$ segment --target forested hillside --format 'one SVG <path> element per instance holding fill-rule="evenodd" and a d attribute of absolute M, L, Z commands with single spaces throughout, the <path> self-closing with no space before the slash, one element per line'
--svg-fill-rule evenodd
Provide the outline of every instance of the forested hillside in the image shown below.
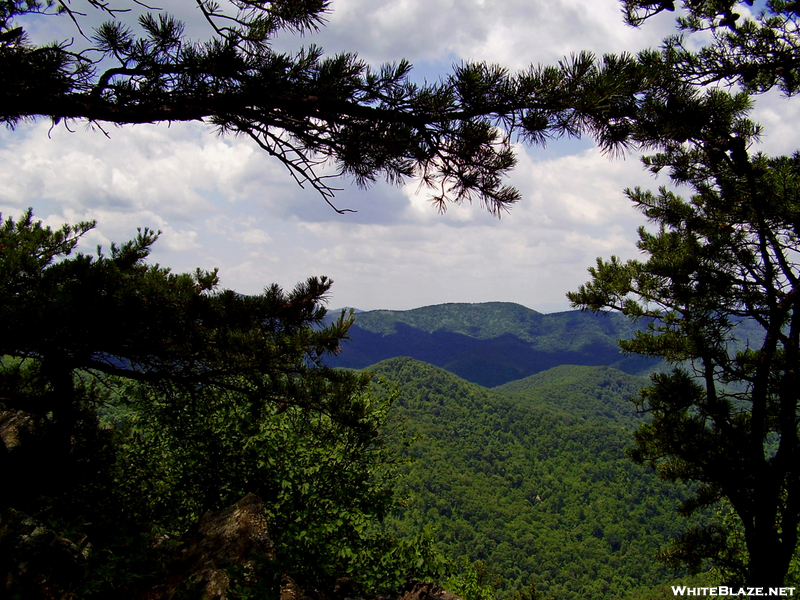
<path fill-rule="evenodd" d="M 337 367 L 362 368 L 392 357 L 407 356 L 441 367 L 471 382 L 491 387 L 522 378 L 563 364 L 612 366 L 630 374 L 643 374 L 653 369 L 659 361 L 636 356 L 626 356 L 620 353 L 617 343 L 618 339 L 630 337 L 637 328 L 619 314 L 597 315 L 577 311 L 543 314 L 514 303 L 492 302 L 475 304 L 444 304 L 403 311 L 378 310 L 358 313 L 348 335 L 351 341 L 344 343 L 344 351 L 331 362 Z"/>
<path fill-rule="evenodd" d="M 653 556 L 684 524 L 674 518 L 681 491 L 656 479 L 654 475 L 633 464 L 623 452 L 631 440 L 631 431 L 639 418 L 627 398 L 637 392 L 645 380 L 607 367 L 560 367 L 492 391 L 469 383 L 437 367 L 408 358 L 392 358 L 369 369 L 399 386 L 395 412 L 417 441 L 405 453 L 414 460 L 405 467 L 405 492 L 410 496 L 405 511 L 388 520 L 387 528 L 400 534 L 431 526 L 442 550 L 452 558 L 483 562 L 488 581 L 498 585 L 501 597 L 532 585 L 546 598 L 621 598 L 636 590 L 663 583 L 676 576 Z"/>

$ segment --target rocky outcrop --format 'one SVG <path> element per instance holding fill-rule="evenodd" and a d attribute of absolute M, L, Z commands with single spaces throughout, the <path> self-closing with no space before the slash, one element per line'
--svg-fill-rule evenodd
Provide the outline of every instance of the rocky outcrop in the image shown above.
<path fill-rule="evenodd" d="M 197 597 L 205 599 L 224 599 L 229 586 L 228 568 L 239 565 L 246 571 L 252 568 L 255 557 L 260 555 L 268 559 L 274 558 L 274 549 L 269 537 L 263 504 L 259 498 L 252 494 L 248 494 L 234 505 L 219 511 L 206 513 L 195 526 L 182 536 L 177 546 L 165 555 L 165 573 L 160 583 L 153 586 L 146 594 L 148 600 L 165 600 L 173 595 L 176 589 L 190 587 L 197 593 Z"/>
<path fill-rule="evenodd" d="M 0 447 L 0 453 L 11 450 L 20 445 L 20 432 L 30 424 L 32 418 L 29 414 L 19 411 L 0 410 L 0 442 L 2 442 L 2 447 Z"/>
<path fill-rule="evenodd" d="M 447 591 L 439 585 L 433 583 L 416 581 L 407 583 L 404 587 L 399 600 L 461 600 L 461 598 Z"/>
<path fill-rule="evenodd" d="M 188 589 L 192 598 L 224 599 L 229 586 L 228 567 L 239 566 L 246 571 L 252 568 L 255 557 L 260 556 L 270 559 L 274 557 L 274 549 L 269 538 L 263 505 L 257 496 L 248 494 L 235 504 L 223 510 L 206 513 L 194 527 L 180 538 L 177 544 L 163 544 L 153 550 L 159 556 L 163 567 L 158 576 L 142 587 L 138 593 L 130 589 L 120 597 L 144 600 L 165 600 L 183 596 Z M 74 598 L 86 565 L 86 559 L 80 547 L 24 514 L 11 508 L 0 510 L 0 593 L 23 598 Z"/>

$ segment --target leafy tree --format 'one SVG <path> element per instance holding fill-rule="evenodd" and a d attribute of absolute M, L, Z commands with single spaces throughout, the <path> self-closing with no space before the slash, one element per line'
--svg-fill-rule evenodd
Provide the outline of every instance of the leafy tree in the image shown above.
<path fill-rule="evenodd" d="M 516 189 L 502 184 L 502 177 L 515 163 L 510 136 L 516 133 L 537 144 L 553 136 L 592 133 L 605 148 L 612 148 L 622 141 L 617 123 L 630 113 L 635 93 L 648 81 L 629 56 L 599 62 L 585 52 L 555 67 L 533 68 L 514 77 L 501 67 L 464 63 L 440 83 L 417 85 L 409 80 L 410 64 L 404 60 L 372 70 L 353 53 L 327 57 L 313 44 L 292 55 L 277 53 L 269 43 L 280 30 L 310 32 L 322 25 L 328 0 L 238 0 L 222 5 L 211 0 L 194 0 L 209 25 L 210 39 L 197 44 L 186 39 L 183 23 L 166 13 L 147 10 L 138 19 L 137 27 L 120 19 L 127 10 L 144 8 L 141 2 L 121 0 L 118 5 L 98 0 L 80 2 L 9 0 L 0 6 L 0 120 L 10 125 L 42 115 L 60 121 L 82 118 L 101 127 L 101 123 L 127 124 L 203 120 L 222 133 L 246 135 L 283 164 L 301 185 L 308 183 L 330 202 L 335 191 L 321 167 L 331 161 L 339 174 L 352 177 L 359 185 L 367 185 L 382 176 L 393 183 L 418 175 L 433 191 L 433 200 L 442 211 L 448 202 L 478 201 L 497 215 L 520 197 Z M 25 17 L 36 13 L 72 20 L 82 37 L 41 47 L 30 44 L 24 31 Z M 87 13 L 105 14 L 111 19 L 91 32 L 80 29 Z"/>
<path fill-rule="evenodd" d="M 54 231 L 35 221 L 30 210 L 20 220 L 3 220 L 0 236 L 0 409 L 22 416 L 16 444 L 0 444 L 0 465 L 9 482 L 0 493 L 0 510 L 13 508 L 43 521 L 87 549 L 89 571 L 82 584 L 85 596 L 125 588 L 146 574 L 152 550 L 151 528 L 175 537 L 206 511 L 228 506 L 250 491 L 259 495 L 265 504 L 282 571 L 323 583 L 369 564 L 367 584 L 375 589 L 398 583 L 403 576 L 423 575 L 436 560 L 423 543 L 412 550 L 378 534 L 375 525 L 394 504 L 392 453 L 385 443 L 391 399 L 373 395 L 368 375 L 321 366 L 323 355 L 337 352 L 352 319 L 344 313 L 330 325 L 323 324 L 330 279 L 313 277 L 287 293 L 274 284 L 255 297 L 217 289 L 216 271 L 177 275 L 145 261 L 159 234 L 145 229 L 133 240 L 92 257 L 74 252 L 77 242 L 94 224 L 84 223 Z"/>
<path fill-rule="evenodd" d="M 95 257 L 82 254 L 71 255 L 80 237 L 95 225 L 91 223 L 67 226 L 55 232 L 34 221 L 30 210 L 17 222 L 8 217 L 0 230 L 0 310 L 2 314 L 0 354 L 34 361 L 36 392 L 22 386 L 14 373 L 3 395 L 6 405 L 41 415 L 52 414 L 53 422 L 67 441 L 73 428 L 79 392 L 76 387 L 77 372 L 118 376 L 153 385 L 168 383 L 190 389 L 201 385 L 258 396 L 270 402 L 295 404 L 344 418 L 349 407 L 297 385 L 297 381 L 332 380 L 338 376 L 318 365 L 323 354 L 336 352 L 351 320 L 343 315 L 329 327 L 319 327 L 327 312 L 322 305 L 332 282 L 324 278 L 311 278 L 288 294 L 273 284 L 260 296 L 243 296 L 228 290 L 217 291 L 217 271 L 178 275 L 144 262 L 159 234 L 145 229 L 134 240 Z"/>
<path fill-rule="evenodd" d="M 196 390 L 135 385 L 126 389 L 125 401 L 132 410 L 125 420 L 117 457 L 115 488 L 120 494 L 131 499 L 125 507 L 139 519 L 175 534 L 187 530 L 207 509 L 228 506 L 249 492 L 257 494 L 264 504 L 277 557 L 262 567 L 263 584 L 275 590 L 281 575 L 288 574 L 302 584 L 332 589 L 335 580 L 346 577 L 362 589 L 390 593 L 410 577 L 434 577 L 443 566 L 431 552 L 430 543 L 414 533 L 402 544 L 381 534 L 377 525 L 396 504 L 394 492 L 396 457 L 387 437 L 392 431 L 389 411 L 394 396 L 379 396 L 362 387 L 368 377 L 345 372 L 341 381 L 308 384 L 318 395 L 338 396 L 351 405 L 351 419 L 346 423 L 299 406 L 266 403 L 240 393 L 203 387 Z"/>

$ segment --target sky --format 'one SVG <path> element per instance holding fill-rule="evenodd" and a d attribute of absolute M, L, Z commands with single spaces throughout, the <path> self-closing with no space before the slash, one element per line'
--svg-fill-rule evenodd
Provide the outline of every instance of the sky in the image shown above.
<path fill-rule="evenodd" d="M 132 238 L 139 226 L 163 231 L 150 259 L 177 272 L 219 267 L 222 286 L 247 294 L 257 294 L 273 282 L 288 288 L 310 276 L 326 275 L 334 281 L 330 306 L 401 310 L 449 302 L 515 302 L 546 313 L 570 309 L 565 294 L 588 280 L 587 268 L 599 257 L 636 258 L 636 229 L 645 222 L 622 193 L 626 187 L 654 188 L 668 183 L 664 174 L 657 179 L 643 170 L 636 154 L 614 159 L 600 153 L 589 139 L 554 141 L 546 149 L 517 146 L 518 165 L 507 181 L 521 191 L 523 199 L 498 221 L 478 205 L 453 206 L 439 215 L 415 180 L 393 187 L 382 183 L 362 191 L 344 179 L 335 205 L 355 210 L 342 215 L 333 211 L 312 188 L 301 189 L 282 166 L 247 139 L 221 138 L 202 123 L 106 128 L 111 138 L 80 123 L 54 127 L 45 119 L 0 131 L 0 214 L 17 217 L 28 207 L 49 226 L 95 219 L 98 226 L 85 237 L 80 248 L 87 252 Z M 582 49 L 602 53 L 633 52 L 656 45 L 675 28 L 672 15 L 664 14 L 637 30 L 624 25 L 617 0 L 334 0 L 327 24 L 317 35 L 281 35 L 275 42 L 278 49 L 293 50 L 313 42 L 329 52 L 354 51 L 373 66 L 408 58 L 415 66 L 414 77 L 434 81 L 462 61 L 487 61 L 520 71 L 532 64 L 551 64 Z M 800 104 L 773 93 L 758 99 L 752 117 L 766 128 L 761 149 L 770 154 L 794 153 L 800 122 Z M 75 31 L 65 18 L 53 17 L 24 23 L 35 42 L 75 37 Z M 199 39 L 208 36 L 190 0 L 171 0 L 158 5 L 187 21 L 189 34 Z"/>

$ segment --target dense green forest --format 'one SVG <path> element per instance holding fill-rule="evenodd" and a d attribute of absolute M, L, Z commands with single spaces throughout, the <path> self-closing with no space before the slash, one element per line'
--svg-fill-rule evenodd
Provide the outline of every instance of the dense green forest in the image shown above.
<path fill-rule="evenodd" d="M 331 587 L 337 578 L 351 577 L 356 585 L 373 591 L 394 591 L 404 580 L 438 574 L 437 562 L 425 560 L 425 543 L 392 541 L 374 527 L 395 504 L 395 454 L 386 444 L 391 395 L 375 396 L 368 375 L 321 366 L 320 356 L 337 350 L 350 322 L 345 313 L 326 327 L 324 301 L 332 282 L 314 277 L 286 291 L 275 285 L 254 297 L 218 288 L 216 271 L 179 275 L 145 262 L 159 234 L 143 229 L 134 240 L 91 255 L 74 251 L 79 239 L 95 225 L 87 222 L 53 231 L 27 212 L 20 219 L 6 218 L 0 226 L 0 469 L 9 483 L 0 489 L 0 576 L 5 594 L 12 598 L 191 598 L 193 586 L 209 591 L 218 579 L 228 588 L 254 588 L 274 594 L 284 576 L 317 588 Z M 202 522 L 248 497 L 255 499 L 252 518 L 232 518 L 233 535 L 214 531 L 198 543 L 192 536 Z M 182 557 L 199 554 L 192 570 Z M 244 548 L 239 555 L 225 553 L 237 545 Z M 256 565 L 254 555 L 270 556 Z M 241 522 L 257 523 L 241 531 Z"/>
<path fill-rule="evenodd" d="M 404 453 L 413 460 L 403 469 L 408 505 L 386 521 L 386 528 L 401 535 L 429 527 L 442 551 L 455 560 L 479 561 L 486 582 L 496 585 L 501 598 L 534 585 L 544 598 L 621 598 L 671 579 L 677 575 L 653 557 L 686 524 L 675 519 L 675 511 L 684 494 L 682 488 L 660 482 L 653 474 L 629 461 L 623 449 L 630 444 L 632 430 L 640 419 L 629 400 L 647 380 L 605 367 L 564 366 L 491 390 L 467 382 L 437 367 L 408 358 L 394 358 L 380 363 L 368 369 L 398 386 L 399 396 L 393 410 L 416 441 Z"/>

